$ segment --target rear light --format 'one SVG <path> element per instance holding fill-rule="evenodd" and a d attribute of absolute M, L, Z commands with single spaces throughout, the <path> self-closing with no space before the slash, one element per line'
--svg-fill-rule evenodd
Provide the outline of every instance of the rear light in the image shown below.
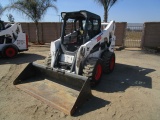
<path fill-rule="evenodd" d="M 26 48 L 28 48 L 28 35 L 26 33 Z"/>

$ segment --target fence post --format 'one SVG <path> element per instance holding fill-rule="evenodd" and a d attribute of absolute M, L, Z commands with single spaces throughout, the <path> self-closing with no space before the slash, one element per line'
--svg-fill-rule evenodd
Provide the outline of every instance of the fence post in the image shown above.
<path fill-rule="evenodd" d="M 126 34 L 127 22 L 124 22 L 123 37 L 122 42 L 122 48 L 126 47 L 125 46 L 124 44 L 125 42 Z"/>
<path fill-rule="evenodd" d="M 30 32 L 29 27 L 29 23 L 25 23 L 27 24 L 27 28 L 28 38 L 29 43 L 30 41 Z"/>
<path fill-rule="evenodd" d="M 117 22 L 116 23 L 115 35 L 116 37 L 116 44 L 114 45 L 124 47 L 124 43 L 125 35 L 126 27 L 127 23 L 125 22 L 119 22 L 121 23 Z"/>
<path fill-rule="evenodd" d="M 146 24 L 144 22 L 143 27 L 142 35 L 141 42 L 141 46 L 140 44 L 141 49 L 143 49 L 145 41 L 146 28 Z"/>
<path fill-rule="evenodd" d="M 144 30 L 143 41 L 142 46 L 143 48 L 146 47 L 154 49 L 156 49 L 160 48 L 160 22 L 145 22 L 145 23 L 144 27 L 145 26 Z"/>

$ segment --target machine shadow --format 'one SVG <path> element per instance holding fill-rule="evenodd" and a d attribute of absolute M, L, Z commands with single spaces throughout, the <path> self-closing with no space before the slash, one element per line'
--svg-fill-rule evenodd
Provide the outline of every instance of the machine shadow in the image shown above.
<path fill-rule="evenodd" d="M 95 90 L 109 93 L 118 92 L 122 92 L 126 90 L 128 88 L 132 86 L 139 86 L 147 88 L 152 88 L 152 78 L 146 75 L 156 70 L 152 69 L 146 68 L 144 68 L 137 66 L 126 65 L 122 64 L 116 63 L 114 71 L 112 73 L 105 75 L 102 76 L 102 79 L 100 83 L 97 87 L 94 88 Z"/>
<path fill-rule="evenodd" d="M 31 53 L 22 53 L 18 54 L 15 58 L 0 58 L 0 65 L 5 64 L 22 64 L 36 61 L 37 60 L 42 60 L 46 58 L 43 56 Z"/>
<path fill-rule="evenodd" d="M 84 103 L 81 107 L 78 108 L 73 116 L 74 117 L 80 116 L 88 113 L 95 110 L 99 109 L 103 107 L 105 107 L 105 106 L 110 104 L 110 101 L 107 101 L 102 99 L 95 96 L 92 96 L 91 99 L 90 99 Z"/>

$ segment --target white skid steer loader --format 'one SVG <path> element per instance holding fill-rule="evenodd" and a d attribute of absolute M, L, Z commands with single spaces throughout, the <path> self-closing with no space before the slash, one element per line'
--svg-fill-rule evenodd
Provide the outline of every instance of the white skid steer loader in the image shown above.
<path fill-rule="evenodd" d="M 28 36 L 24 33 L 22 32 L 22 28 L 20 23 L 9 23 L 5 25 L 4 26 L 4 22 L 0 20 L 0 55 L 2 55 L 4 57 L 12 58 L 16 56 L 18 52 L 27 51 L 28 49 Z"/>
<path fill-rule="evenodd" d="M 97 85 L 100 81 L 103 72 L 108 73 L 113 71 L 115 64 L 115 56 L 114 52 L 115 42 L 115 37 L 114 33 L 115 29 L 115 22 L 113 21 L 106 23 L 101 23 L 100 16 L 90 12 L 83 10 L 82 11 L 70 12 L 62 12 L 61 14 L 63 21 L 61 36 L 58 40 L 51 42 L 50 53 L 46 60 L 46 65 L 42 65 L 35 63 L 30 63 L 14 81 L 14 85 L 19 88 L 50 105 L 68 114 L 72 115 L 77 108 L 87 99 L 92 95 L 91 92 L 90 85 Z M 101 31 L 102 26 L 106 27 Z"/>

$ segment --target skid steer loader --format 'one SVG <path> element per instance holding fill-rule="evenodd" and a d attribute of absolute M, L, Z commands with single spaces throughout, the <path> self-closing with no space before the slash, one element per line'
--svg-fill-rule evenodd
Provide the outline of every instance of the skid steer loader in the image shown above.
<path fill-rule="evenodd" d="M 22 32 L 22 28 L 20 23 L 9 23 L 5 25 L 4 26 L 4 22 L 0 20 L 0 56 L 11 58 L 17 55 L 18 52 L 27 51 L 28 49 L 28 36 L 24 33 Z"/>
<path fill-rule="evenodd" d="M 115 56 L 114 51 L 115 41 L 115 37 L 114 33 L 115 29 L 115 22 L 113 21 L 106 23 L 101 24 L 100 16 L 90 12 L 83 10 L 82 11 L 70 12 L 62 12 L 61 14 L 63 21 L 61 36 L 58 40 L 51 42 L 50 53 L 46 60 L 46 65 L 41 65 L 34 62 L 29 64 L 15 80 L 14 85 L 19 88 L 50 105 L 66 113 L 67 114 L 72 115 L 78 107 L 82 104 L 92 95 L 90 85 L 97 85 L 100 81 L 103 72 L 108 73 L 113 71 L 115 63 Z M 106 27 L 102 30 L 100 29 L 102 26 Z"/>

